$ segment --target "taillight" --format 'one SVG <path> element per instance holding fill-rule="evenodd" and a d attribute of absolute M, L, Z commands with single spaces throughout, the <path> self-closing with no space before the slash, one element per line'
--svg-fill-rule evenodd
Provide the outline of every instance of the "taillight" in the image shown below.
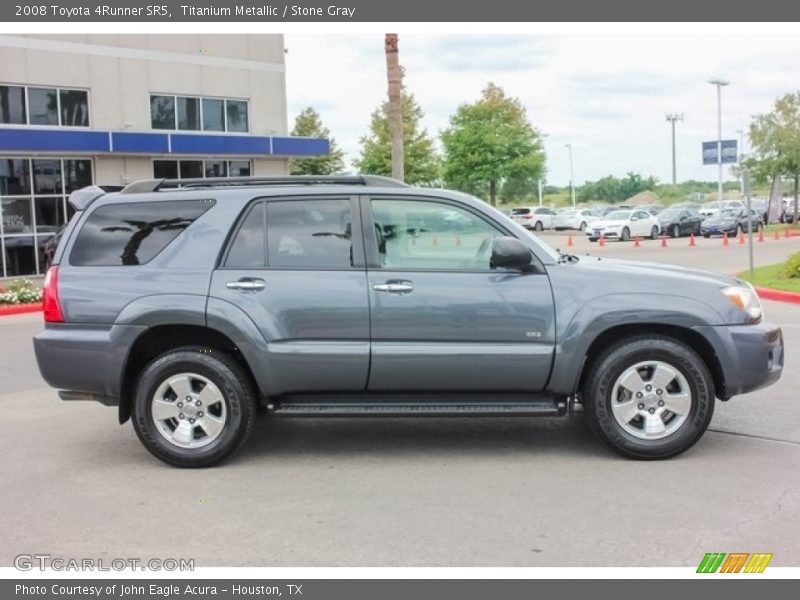
<path fill-rule="evenodd" d="M 531 220 L 532 218 L 532 216 L 530 215 L 525 215 L 527 216 L 522 217 L 527 220 Z"/>
<path fill-rule="evenodd" d="M 63 313 L 62 313 L 58 297 L 58 267 L 52 265 L 48 271 L 44 280 L 43 287 L 43 304 L 44 322 L 51 323 L 64 322 Z"/>

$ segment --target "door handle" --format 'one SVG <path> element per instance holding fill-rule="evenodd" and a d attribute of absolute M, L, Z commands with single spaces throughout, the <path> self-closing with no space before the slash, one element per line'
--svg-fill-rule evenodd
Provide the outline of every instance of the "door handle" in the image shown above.
<path fill-rule="evenodd" d="M 250 291 L 258 291 L 264 289 L 266 285 L 264 280 L 259 278 L 243 278 L 239 280 L 227 282 L 226 287 L 231 290 Z"/>
<path fill-rule="evenodd" d="M 373 285 L 373 289 L 378 292 L 397 293 L 408 293 L 414 290 L 414 286 L 409 282 L 390 282 L 382 284 L 377 284 Z"/>

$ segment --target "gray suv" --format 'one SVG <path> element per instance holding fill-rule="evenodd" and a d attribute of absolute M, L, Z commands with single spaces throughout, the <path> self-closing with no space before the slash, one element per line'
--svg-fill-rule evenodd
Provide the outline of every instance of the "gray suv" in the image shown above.
<path fill-rule="evenodd" d="M 481 201 L 457 192 L 409 187 L 384 177 L 346 176 L 141 181 L 115 192 L 93 186 L 74 193 L 70 200 L 76 211 L 60 242 L 44 285 L 45 327 L 33 340 L 42 377 L 66 400 L 92 399 L 118 408 L 120 424 L 131 419 L 141 441 L 158 459 L 180 467 L 207 467 L 233 454 L 247 439 L 259 406 L 275 417 L 434 416 L 561 416 L 581 405 L 595 433 L 623 455 L 640 459 L 667 458 L 688 449 L 702 436 L 712 417 L 715 401 L 770 385 L 780 377 L 784 357 L 781 329 L 764 322 L 758 296 L 748 284 L 728 276 L 691 269 L 562 254 L 547 247 L 536 236 Z"/>

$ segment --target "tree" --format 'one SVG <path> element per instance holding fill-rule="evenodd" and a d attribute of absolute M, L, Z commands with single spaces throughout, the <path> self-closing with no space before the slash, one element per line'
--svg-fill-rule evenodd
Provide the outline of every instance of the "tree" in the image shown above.
<path fill-rule="evenodd" d="M 585 202 L 593 200 L 607 202 L 621 202 L 643 191 L 656 189 L 659 184 L 657 178 L 650 176 L 644 179 L 639 173 L 628 172 L 625 178 L 617 178 L 610 175 L 593 182 L 588 182 L 583 185 L 578 192 L 579 201 Z"/>
<path fill-rule="evenodd" d="M 772 112 L 755 116 L 750 126 L 749 136 L 752 148 L 752 157 L 746 161 L 747 166 L 753 171 L 757 179 L 771 178 L 785 176 L 790 177 L 794 183 L 794 222 L 798 223 L 798 199 L 800 195 L 800 92 L 787 94 L 776 100 Z"/>
<path fill-rule="evenodd" d="M 528 121 L 525 109 L 518 99 L 506 96 L 504 90 L 490 82 L 483 91 L 480 99 L 473 104 L 462 104 L 450 120 L 450 127 L 441 134 L 445 157 L 444 178 L 448 185 L 466 191 L 488 195 L 491 205 L 496 205 L 498 190 L 509 180 L 523 180 L 534 181 L 543 176 L 545 157 L 539 133 Z"/>
<path fill-rule="evenodd" d="M 316 157 L 291 159 L 289 165 L 291 175 L 328 175 L 342 172 L 344 168 L 343 153 L 338 147 L 335 140 L 331 135 L 329 129 L 322 124 L 320 116 L 313 107 L 307 107 L 296 116 L 294 127 L 291 132 L 292 136 L 310 137 L 327 139 L 329 143 L 329 151 L 327 155 Z"/>
<path fill-rule="evenodd" d="M 385 52 L 387 69 L 388 89 L 388 115 L 391 144 L 391 177 L 404 182 L 404 148 L 402 90 L 402 73 L 399 62 L 398 34 L 385 34 Z"/>
<path fill-rule="evenodd" d="M 404 163 L 405 181 L 410 184 L 425 185 L 434 185 L 439 181 L 440 161 L 435 149 L 433 141 L 425 130 L 419 126 L 424 113 L 412 94 L 403 91 L 402 96 Z M 370 133 L 360 138 L 361 150 L 360 157 L 352 162 L 354 166 L 361 173 L 388 176 L 392 175 L 391 141 L 389 130 L 389 103 L 385 102 L 371 114 Z"/>

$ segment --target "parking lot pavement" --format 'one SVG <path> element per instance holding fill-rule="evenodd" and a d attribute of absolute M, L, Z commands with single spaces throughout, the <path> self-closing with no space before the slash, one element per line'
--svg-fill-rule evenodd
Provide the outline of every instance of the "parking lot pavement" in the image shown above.
<path fill-rule="evenodd" d="M 197 566 L 696 566 L 707 551 L 774 552 L 773 566 L 800 566 L 800 422 L 797 390 L 800 338 L 800 306 L 767 302 L 767 319 L 783 326 L 787 345 L 785 375 L 776 386 L 717 405 L 711 431 L 689 452 L 672 460 L 646 463 L 621 459 L 594 440 L 580 414 L 573 419 L 386 419 L 279 420 L 261 416 L 243 453 L 219 468 L 181 471 L 156 462 L 139 444 L 130 425 L 117 426 L 115 411 L 92 403 L 64 403 L 38 379 L 29 337 L 40 327 L 40 315 L 0 318 L 0 408 L 0 452 L 5 459 L 0 468 L 0 565 L 9 565 L 18 553 L 47 553 L 63 557 L 194 558 Z M 733 253 L 711 259 L 699 252 L 689 265 L 712 260 L 728 273 L 741 267 Z"/>

